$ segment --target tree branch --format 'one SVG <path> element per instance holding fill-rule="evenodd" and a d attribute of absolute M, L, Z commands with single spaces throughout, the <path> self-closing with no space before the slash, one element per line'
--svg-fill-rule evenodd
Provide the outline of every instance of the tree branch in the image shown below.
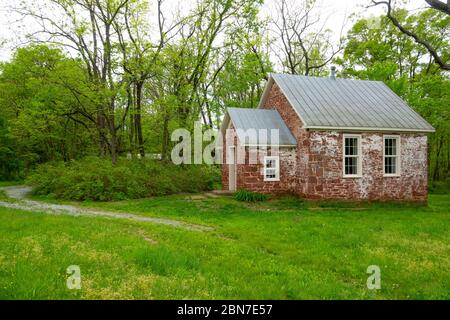
<path fill-rule="evenodd" d="M 448 0 L 446 5 L 444 2 L 436 0 L 425 0 L 431 7 L 442 12 L 448 14 L 446 15 L 450 15 L 450 1 Z"/>
<path fill-rule="evenodd" d="M 441 69 L 446 70 L 450 70 L 450 64 L 446 63 L 440 56 L 437 51 L 432 44 L 425 40 L 421 38 L 414 32 L 406 29 L 392 14 L 392 0 L 382 1 L 376 1 L 372 0 L 372 2 L 375 6 L 380 5 L 386 5 L 387 9 L 387 18 L 403 33 L 408 36 L 413 38 L 416 43 L 423 45 L 434 59 L 434 61 L 438 64 Z M 436 2 L 435 0 L 430 2 Z"/>

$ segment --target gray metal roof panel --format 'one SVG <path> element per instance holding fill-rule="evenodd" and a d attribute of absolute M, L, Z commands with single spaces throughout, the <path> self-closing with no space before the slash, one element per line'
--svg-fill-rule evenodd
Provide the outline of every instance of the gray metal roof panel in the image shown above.
<path fill-rule="evenodd" d="M 228 113 L 235 129 L 241 129 L 245 131 L 253 129 L 256 130 L 263 129 L 267 129 L 267 143 L 271 143 L 271 129 L 279 129 L 279 140 L 278 145 L 289 146 L 296 146 L 296 140 L 289 129 L 276 110 L 240 108 L 227 108 Z M 241 131 L 237 131 L 241 143 L 248 144 L 253 142 L 240 135 Z M 259 144 L 260 140 L 255 142 Z M 260 139 L 258 135 L 257 140 Z"/>
<path fill-rule="evenodd" d="M 344 79 L 333 79 L 325 77 L 316 77 L 282 74 L 271 74 L 272 77 L 305 123 L 305 127 L 320 128 L 353 128 L 382 129 L 420 131 L 434 131 L 433 127 L 411 108 L 387 86 L 382 81 L 375 81 Z"/>

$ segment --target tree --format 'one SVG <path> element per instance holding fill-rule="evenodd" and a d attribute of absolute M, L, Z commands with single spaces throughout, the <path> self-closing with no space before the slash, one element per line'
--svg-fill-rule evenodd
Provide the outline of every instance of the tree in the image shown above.
<path fill-rule="evenodd" d="M 342 75 L 366 79 L 388 81 L 394 81 L 406 78 L 412 78 L 419 72 L 426 70 L 433 73 L 435 70 L 428 62 L 426 51 L 400 32 L 384 17 L 374 17 L 366 19 L 362 19 L 356 22 L 348 33 L 345 48 L 341 58 L 335 60 L 343 66 Z M 406 22 L 407 16 L 407 11 L 398 12 L 399 19 Z"/>
<path fill-rule="evenodd" d="M 17 154 L 14 146 L 16 142 L 11 136 L 9 131 L 7 127 L 7 122 L 5 118 L 0 117 L 0 181 L 15 180 L 19 178 L 21 174 L 21 170 L 22 162 Z"/>
<path fill-rule="evenodd" d="M 443 1 L 435 0 L 425 0 L 430 6 L 431 7 L 435 9 L 450 15 L 450 2 L 447 0 L 447 1 L 446 5 Z"/>
<path fill-rule="evenodd" d="M 277 39 L 275 42 L 274 52 L 282 64 L 284 71 L 291 74 L 316 75 L 324 73 L 324 68 L 343 48 L 342 29 L 346 23 L 342 23 L 341 33 L 337 44 L 333 43 L 331 30 L 325 29 L 325 25 L 316 7 L 316 0 L 310 0 L 302 1 L 299 6 L 296 2 L 289 2 L 285 0 L 278 1 L 277 14 L 272 19 L 272 23 Z"/>
<path fill-rule="evenodd" d="M 152 102 L 152 115 L 155 119 L 149 120 L 159 124 L 155 129 L 160 131 L 159 141 L 163 158 L 169 156 L 170 128 L 183 127 L 192 131 L 194 122 L 202 118 L 206 126 L 215 126 L 218 119 L 221 115 L 222 110 L 218 110 L 214 101 L 215 97 L 211 95 L 219 78 L 236 47 L 235 41 L 230 39 L 229 35 L 239 33 L 239 28 L 250 23 L 255 20 L 261 1 L 257 0 L 242 0 L 238 1 L 224 0 L 208 0 L 200 2 L 185 18 L 180 20 L 177 30 L 177 36 L 170 42 L 166 42 L 160 53 L 157 63 L 158 67 L 156 75 L 147 81 L 145 88 L 148 100 Z M 237 75 L 233 75 L 232 81 L 237 81 Z M 255 46 L 245 50 L 256 50 Z"/>
<path fill-rule="evenodd" d="M 114 21 L 114 28 L 118 36 L 119 45 L 122 55 L 122 65 L 124 72 L 124 79 L 126 83 L 127 96 L 130 119 L 129 123 L 130 133 L 130 148 L 133 155 L 137 146 L 139 154 L 143 157 L 145 156 L 144 139 L 142 127 L 142 115 L 145 84 L 150 79 L 156 77 L 160 74 L 160 56 L 165 45 L 169 41 L 179 33 L 179 26 L 183 21 L 183 19 L 175 19 L 170 25 L 166 25 L 166 18 L 163 11 L 163 0 L 156 0 L 156 14 L 158 39 L 154 42 L 150 41 L 151 37 L 148 31 L 151 27 L 146 21 L 148 10 L 148 4 L 146 1 L 142 2 L 130 2 L 125 5 L 125 11 L 123 17 L 123 21 Z"/>
<path fill-rule="evenodd" d="M 15 141 L 8 153 L 16 155 L 19 162 L 27 168 L 37 162 L 43 162 L 53 160 L 67 160 L 79 157 L 89 150 L 90 145 L 92 127 L 87 126 L 76 112 L 81 102 L 85 108 L 85 112 L 93 112 L 94 108 L 89 103 L 88 99 L 72 95 L 73 90 L 80 91 L 89 96 L 88 89 L 83 81 L 86 71 L 79 60 L 66 58 L 60 49 L 43 45 L 36 45 L 17 50 L 11 62 L 3 64 L 0 69 L 0 102 L 3 107 L 4 126 L 9 128 L 6 135 L 8 141 Z"/>
<path fill-rule="evenodd" d="M 201 100 L 205 110 L 205 122 L 211 127 L 220 125 L 218 121 L 224 112 L 226 107 L 240 107 L 255 108 L 258 103 L 264 87 L 264 81 L 267 80 L 268 73 L 273 70 L 268 51 L 268 44 L 262 35 L 266 24 L 258 20 L 255 11 L 255 16 L 247 20 L 245 24 L 238 26 L 239 30 L 234 29 L 228 30 L 225 41 L 226 46 L 216 58 L 215 66 L 206 77 L 206 83 L 202 85 L 203 100 Z"/>
<path fill-rule="evenodd" d="M 95 96 L 91 97 L 91 101 L 96 103 L 96 112 L 95 116 L 79 113 L 95 124 L 99 137 L 99 154 L 103 156 L 109 151 L 113 163 L 116 162 L 119 149 L 118 130 L 123 127 L 123 121 L 127 116 L 117 117 L 118 109 L 122 109 L 123 114 L 128 112 L 127 105 L 118 105 L 118 99 L 123 82 L 115 76 L 119 64 L 116 44 L 118 35 L 114 31 L 114 24 L 123 17 L 126 6 L 133 0 L 105 0 L 101 1 L 81 0 L 48 0 L 44 5 L 49 4 L 50 8 L 39 7 L 35 8 L 23 6 L 15 9 L 24 16 L 31 16 L 38 22 L 41 28 L 30 36 L 35 37 L 36 42 L 41 41 L 39 36 L 44 35 L 48 37 L 46 42 L 57 43 L 76 51 L 83 62 L 91 83 L 97 92 Z M 51 11 L 61 13 L 63 20 L 58 19 L 51 16 Z M 82 93 L 74 91 L 75 95 L 82 95 Z"/>
<path fill-rule="evenodd" d="M 448 51 L 442 50 L 439 45 L 436 44 L 429 40 L 426 32 L 424 33 L 419 30 L 416 32 L 412 31 L 413 27 L 402 24 L 396 17 L 392 0 L 382 1 L 376 1 L 372 0 L 373 5 L 385 5 L 387 9 L 387 13 L 386 15 L 391 22 L 404 34 L 414 39 L 414 41 L 426 48 L 434 60 L 436 64 L 438 64 L 441 69 L 446 70 L 450 70 L 450 64 L 448 63 L 449 57 Z M 446 5 L 440 1 L 430 0 L 425 0 L 432 8 L 436 10 L 436 18 L 445 21 L 445 28 L 447 28 L 450 21 L 450 13 L 449 4 Z M 448 29 L 447 30 L 446 35 L 444 32 L 444 39 L 441 39 L 448 42 L 449 38 Z"/>

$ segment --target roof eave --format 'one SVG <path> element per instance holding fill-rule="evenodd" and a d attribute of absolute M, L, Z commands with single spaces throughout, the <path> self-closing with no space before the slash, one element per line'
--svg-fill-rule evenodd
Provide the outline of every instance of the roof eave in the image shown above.
<path fill-rule="evenodd" d="M 298 146 L 295 144 L 280 144 L 282 145 L 276 144 L 239 144 L 240 146 L 245 147 L 290 147 L 294 148 Z"/>
<path fill-rule="evenodd" d="M 321 130 L 326 130 L 349 131 L 369 131 L 374 132 L 372 131 L 383 132 L 399 132 L 420 133 L 431 133 L 435 132 L 435 129 L 424 129 L 402 128 L 385 128 L 363 127 L 342 127 L 320 126 L 308 126 L 304 128 L 306 129 Z"/>

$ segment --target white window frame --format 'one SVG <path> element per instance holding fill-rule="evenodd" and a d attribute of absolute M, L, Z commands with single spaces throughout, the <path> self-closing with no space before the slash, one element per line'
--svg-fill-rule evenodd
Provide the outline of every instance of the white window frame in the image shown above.
<path fill-rule="evenodd" d="M 401 139 L 400 135 L 383 135 L 383 161 L 382 165 L 383 175 L 385 177 L 399 177 L 401 174 Z M 396 155 L 394 156 L 386 156 L 385 147 L 385 140 L 388 139 L 396 139 Z M 395 157 L 396 159 L 396 173 L 393 174 L 385 172 L 385 158 L 388 157 Z"/>
<path fill-rule="evenodd" d="M 280 171 L 279 156 L 264 156 L 264 172 L 263 170 L 264 177 L 264 181 L 279 181 L 280 179 Z M 268 169 L 275 169 L 275 178 L 267 178 L 267 173 L 266 175 Z M 269 160 L 275 160 L 276 165 L 275 168 L 267 168 L 267 161 Z"/>
<path fill-rule="evenodd" d="M 362 177 L 362 146 L 361 148 L 362 142 L 361 144 L 362 136 L 359 134 L 343 134 L 343 138 L 342 145 L 343 146 L 342 153 L 343 160 L 342 165 L 342 169 L 343 177 L 346 178 L 358 178 Z M 358 155 L 354 156 L 346 156 L 345 151 L 345 142 L 346 138 L 357 138 L 357 145 Z M 345 171 L 345 158 L 347 157 L 357 157 L 357 174 L 346 174 Z"/>

